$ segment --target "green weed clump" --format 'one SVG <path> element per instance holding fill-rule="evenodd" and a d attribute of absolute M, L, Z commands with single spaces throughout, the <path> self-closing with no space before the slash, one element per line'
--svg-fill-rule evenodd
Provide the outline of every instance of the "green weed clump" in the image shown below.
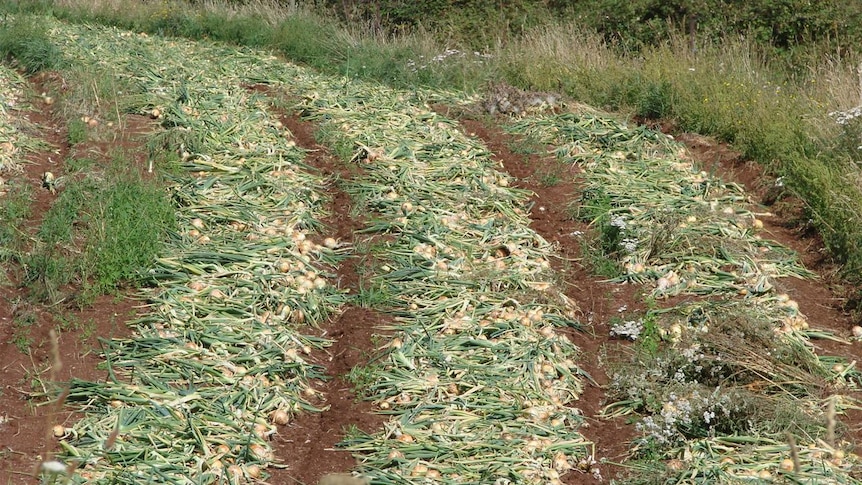
<path fill-rule="evenodd" d="M 174 226 L 174 212 L 169 198 L 157 184 L 146 181 L 133 172 L 125 172 L 118 175 L 116 181 L 97 193 L 95 203 L 91 205 L 91 218 L 101 223 L 91 225 L 87 255 L 94 279 L 93 283 L 99 291 L 108 291 L 123 282 L 134 280 L 141 269 L 149 266 L 161 248 L 166 234 Z"/>
<path fill-rule="evenodd" d="M 20 249 L 23 245 L 26 238 L 22 228 L 23 223 L 29 216 L 31 209 L 30 203 L 31 193 L 29 186 L 11 182 L 0 200 L 0 261 L 13 261 L 17 259 Z"/>
<path fill-rule="evenodd" d="M 48 69 L 58 69 L 63 63 L 63 58 L 61 52 L 51 41 L 44 30 L 34 19 L 7 19 L 0 22 L 0 57 L 13 60 L 20 68 L 30 74 Z"/>
<path fill-rule="evenodd" d="M 161 249 L 168 233 L 175 225 L 172 205 L 168 197 L 155 181 L 146 180 L 133 170 L 121 167 L 118 161 L 115 167 L 105 172 L 91 171 L 87 176 L 69 175 L 71 180 L 65 181 L 57 199 L 45 215 L 36 235 L 36 247 L 22 259 L 26 272 L 25 281 L 36 299 L 56 301 L 67 296 L 62 293 L 63 286 L 74 282 L 85 288 L 84 297 L 115 291 L 119 286 L 136 282 L 142 268 L 148 267 Z"/>

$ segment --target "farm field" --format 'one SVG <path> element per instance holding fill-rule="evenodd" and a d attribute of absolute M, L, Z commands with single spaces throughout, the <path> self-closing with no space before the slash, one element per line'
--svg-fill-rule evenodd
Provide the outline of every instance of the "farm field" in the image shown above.
<path fill-rule="evenodd" d="M 0 301 L 3 341 L 0 477 L 7 483 L 316 483 L 329 473 L 353 473 L 375 484 L 428 483 L 524 484 L 591 483 L 857 483 L 862 479 L 855 447 L 862 435 L 859 386 L 860 330 L 836 308 L 828 288 L 818 277 L 818 242 L 783 226 L 781 219 L 754 203 L 751 193 L 766 190 L 758 172 L 725 146 L 691 133 L 674 138 L 567 99 L 498 86 L 489 98 L 454 91 L 408 90 L 318 73 L 263 51 L 38 18 L 28 20 L 42 25 L 62 65 L 28 74 L 12 61 L 0 69 L 4 283 Z M 103 237 L 85 251 L 108 254 L 111 244 L 140 244 L 141 254 L 150 254 L 143 241 L 117 242 L 108 226 L 139 234 L 166 228 L 134 291 L 83 296 L 52 262 L 83 251 L 74 230 L 92 226 Z M 117 176 L 126 192 L 107 196 L 108 206 L 86 203 L 86 188 Z M 100 282 L 114 276 L 96 260 L 82 277 Z"/>

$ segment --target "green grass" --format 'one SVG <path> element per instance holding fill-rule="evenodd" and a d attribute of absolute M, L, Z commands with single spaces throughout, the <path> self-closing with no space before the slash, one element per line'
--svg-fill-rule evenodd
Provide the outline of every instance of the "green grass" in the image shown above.
<path fill-rule="evenodd" d="M 161 248 L 166 235 L 175 226 L 173 208 L 169 198 L 156 180 L 146 180 L 121 158 L 114 161 L 112 167 L 104 171 L 90 169 L 84 177 L 70 178 L 45 216 L 36 233 L 36 245 L 23 259 L 26 277 L 25 282 L 37 300 L 58 301 L 68 296 L 61 291 L 63 286 L 71 283 L 86 288 L 79 298 L 89 298 L 102 293 L 110 293 L 127 284 L 134 283 L 142 269 L 147 267 Z"/>
<path fill-rule="evenodd" d="M 58 69 L 63 63 L 62 56 L 58 48 L 51 42 L 46 33 L 36 20 L 24 20 L 6 21 L 0 22 L 0 57 L 13 60 L 17 66 L 29 74 L 48 69 Z"/>
<path fill-rule="evenodd" d="M 536 174 L 536 178 L 541 185 L 545 187 L 552 187 L 560 184 L 563 180 L 564 173 L 561 167 L 554 166 L 539 170 Z"/>
<path fill-rule="evenodd" d="M 67 126 L 67 139 L 69 144 L 73 146 L 87 140 L 87 125 L 82 119 L 71 119 Z"/>
<path fill-rule="evenodd" d="M 31 190 L 28 185 L 9 182 L 6 193 L 0 200 L 0 261 L 6 261 L 15 260 L 25 240 L 25 234 L 22 230 L 23 223 L 29 217 L 31 209 Z"/>
<path fill-rule="evenodd" d="M 93 285 L 100 291 L 109 291 L 125 281 L 135 280 L 140 270 L 148 266 L 161 248 L 166 232 L 174 226 L 174 211 L 167 194 L 155 183 L 144 180 L 132 170 L 125 170 L 112 175 L 113 182 L 95 194 L 87 215 L 91 222 L 88 236 L 87 257 Z"/>
<path fill-rule="evenodd" d="M 12 342 L 20 352 L 27 354 L 34 341 L 31 334 L 32 327 L 37 323 L 37 318 L 35 314 L 31 312 L 22 312 L 22 314 L 15 317 L 12 323 Z"/>

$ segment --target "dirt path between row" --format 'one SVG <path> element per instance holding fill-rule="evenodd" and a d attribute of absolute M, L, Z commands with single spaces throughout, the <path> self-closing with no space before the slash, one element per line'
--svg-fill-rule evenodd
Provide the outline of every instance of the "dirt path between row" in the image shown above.
<path fill-rule="evenodd" d="M 482 140 L 493 154 L 493 159 L 501 164 L 501 169 L 518 179 L 516 186 L 532 192 L 531 228 L 556 245 L 556 251 L 560 258 L 551 264 L 559 276 L 565 293 L 580 309 L 582 322 L 590 326 L 592 334 L 570 329 L 565 334 L 582 350 L 578 364 L 593 380 L 585 382 L 585 389 L 577 405 L 586 418 L 586 425 L 580 432 L 595 444 L 595 458 L 604 480 L 613 478 L 623 470 L 615 464 L 626 460 L 631 440 L 637 436 L 634 428 L 623 418 L 609 420 L 597 418 L 605 402 L 605 387 L 609 380 L 601 361 L 607 344 L 624 344 L 609 337 L 609 321 L 613 318 L 643 312 L 643 306 L 638 295 L 641 289 L 636 286 L 606 283 L 592 273 L 582 262 L 581 239 L 588 229 L 587 224 L 574 220 L 570 212 L 570 205 L 579 198 L 579 190 L 575 183 L 578 168 L 561 165 L 557 160 L 534 153 L 516 153 L 511 149 L 518 141 L 497 127 L 476 119 L 463 117 L 459 120 L 465 132 Z M 601 483 L 588 474 L 573 472 L 563 476 L 563 482 L 569 484 L 586 484 Z"/>
<path fill-rule="evenodd" d="M 385 332 L 378 327 L 391 323 L 391 318 L 375 310 L 348 304 L 341 313 L 321 327 L 318 332 L 321 337 L 333 340 L 333 345 L 324 351 L 313 353 L 310 361 L 326 368 L 327 381 L 319 382 L 317 388 L 325 398 L 316 404 L 327 407 L 322 413 L 307 413 L 299 416 L 275 437 L 274 446 L 277 457 L 288 467 L 284 469 L 271 469 L 271 482 L 281 484 L 314 484 L 327 474 L 348 472 L 356 467 L 356 461 L 350 453 L 336 447 L 353 428 L 369 433 L 377 432 L 388 418 L 376 413 L 372 403 L 361 399 L 356 393 L 348 376 L 354 367 L 367 363 L 375 351 L 375 343 Z M 351 212 L 353 204 L 340 185 L 357 175 L 315 139 L 316 126 L 292 114 L 281 113 L 280 120 L 293 135 L 297 145 L 308 151 L 305 161 L 329 179 L 330 209 L 331 216 L 323 221 L 328 225 L 322 237 L 333 237 L 341 244 L 356 249 L 357 243 L 356 231 L 364 227 L 365 221 L 360 217 L 354 217 Z M 337 268 L 339 288 L 355 296 L 361 289 L 363 268 L 369 255 L 354 251 Z"/>

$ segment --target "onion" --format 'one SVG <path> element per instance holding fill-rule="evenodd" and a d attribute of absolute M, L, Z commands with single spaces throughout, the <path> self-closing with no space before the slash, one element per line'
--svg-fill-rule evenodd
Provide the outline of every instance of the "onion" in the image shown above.
<path fill-rule="evenodd" d="M 862 338 L 862 326 L 856 326 L 852 327 L 852 334 L 855 336 L 853 337 Z"/>
<path fill-rule="evenodd" d="M 413 436 L 409 434 L 405 433 L 400 435 L 397 439 L 399 441 L 403 443 L 413 443 L 415 440 Z"/>
<path fill-rule="evenodd" d="M 275 424 L 283 426 L 289 423 L 290 417 L 288 413 L 280 409 L 274 411 L 271 415 L 271 421 Z"/>
<path fill-rule="evenodd" d="M 229 477 L 233 478 L 235 480 L 241 479 L 243 475 L 242 470 L 238 465 L 230 465 L 227 470 Z"/>
<path fill-rule="evenodd" d="M 60 438 L 66 435 L 66 431 L 64 427 L 61 425 L 54 425 L 52 429 L 52 433 L 54 437 Z"/>
<path fill-rule="evenodd" d="M 272 452 L 264 446 L 256 443 L 253 443 L 249 448 L 253 455 L 257 458 L 262 460 L 269 461 L 273 458 Z"/>
<path fill-rule="evenodd" d="M 269 429 L 266 425 L 259 423 L 255 423 L 253 427 L 253 431 L 255 435 L 261 439 L 266 439 L 269 431 Z"/>
<path fill-rule="evenodd" d="M 254 464 L 251 464 L 246 466 L 246 473 L 249 477 L 254 479 L 259 478 L 260 478 L 261 474 L 261 469 L 258 465 Z"/>

